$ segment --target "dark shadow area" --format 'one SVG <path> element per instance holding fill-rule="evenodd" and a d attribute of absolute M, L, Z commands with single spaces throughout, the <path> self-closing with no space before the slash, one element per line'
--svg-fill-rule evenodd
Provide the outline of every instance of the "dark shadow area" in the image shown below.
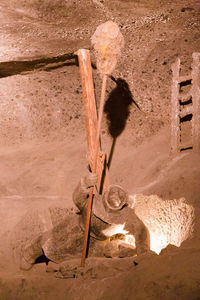
<path fill-rule="evenodd" d="M 180 152 L 193 149 L 192 144 L 192 131 L 191 133 L 192 127 L 191 122 L 193 115 L 191 114 L 189 114 L 185 116 L 181 118 L 180 117 L 180 121 L 181 139 L 181 145 Z"/>
<path fill-rule="evenodd" d="M 112 159 L 115 147 L 116 142 L 116 138 L 113 138 L 113 140 L 110 151 L 108 160 L 107 167 L 109 170 L 111 163 Z"/>
<path fill-rule="evenodd" d="M 44 254 L 42 255 L 36 259 L 35 264 L 44 263 L 48 264 L 49 260 L 50 261 Z"/>
<path fill-rule="evenodd" d="M 127 120 L 130 114 L 130 108 L 132 104 L 135 104 L 138 109 L 141 110 L 140 108 L 133 98 L 128 84 L 124 79 L 120 78 L 116 79 L 112 76 L 109 77 L 116 83 L 116 87 L 112 90 L 104 106 L 104 112 L 106 115 L 108 125 L 108 129 L 109 133 L 113 138 L 113 140 L 109 156 L 107 166 L 109 170 L 111 163 L 111 162 L 113 155 L 117 137 L 122 133 L 125 128 Z"/>
<path fill-rule="evenodd" d="M 192 119 L 192 114 L 189 114 L 181 118 L 180 119 L 180 123 L 187 122 L 187 121 L 191 121 Z"/>
<path fill-rule="evenodd" d="M 104 193 L 103 192 L 104 183 L 106 174 L 107 168 L 109 169 L 109 168 L 106 157 L 105 157 L 103 170 L 100 184 L 99 193 L 100 194 Z"/>
<path fill-rule="evenodd" d="M 123 79 L 120 78 L 116 79 L 115 78 L 111 76 L 111 79 L 117 84 L 116 86 L 111 92 L 104 106 L 104 111 L 107 117 L 109 134 L 114 138 L 116 138 L 122 133 L 125 128 L 127 120 L 130 114 L 130 106 L 134 103 L 138 109 L 140 109 L 137 103 L 135 102 L 133 98 L 127 82 Z"/>
<path fill-rule="evenodd" d="M 180 83 L 180 89 L 185 86 L 190 85 L 192 81 L 192 79 L 187 79 L 189 80 L 186 80 Z"/>
<path fill-rule="evenodd" d="M 181 12 L 190 11 L 194 10 L 194 8 L 190 7 L 183 7 L 181 10 Z"/>
<path fill-rule="evenodd" d="M 97 68 L 95 63 L 91 62 L 92 69 L 97 70 Z"/>
<path fill-rule="evenodd" d="M 190 147 L 182 148 L 180 150 L 181 152 L 184 151 L 188 150 L 192 150 L 194 148 L 192 146 L 188 146 Z"/>
<path fill-rule="evenodd" d="M 180 100 L 179 103 L 182 107 L 184 105 L 188 105 L 192 104 L 192 95 L 191 98 L 185 101 Z"/>
<path fill-rule="evenodd" d="M 62 55 L 54 57 L 37 59 L 33 60 L 20 61 L 16 61 L 4 62 L 0 63 L 0 78 L 11 76 L 23 73 L 24 72 L 33 71 L 39 69 L 47 71 L 50 71 L 54 69 L 61 68 L 61 67 L 74 65 L 78 66 L 78 61 L 77 56 L 73 53 L 67 53 Z M 51 66 L 47 66 L 50 64 L 56 64 L 58 65 Z M 65 61 L 70 61 L 71 62 L 67 62 Z"/>

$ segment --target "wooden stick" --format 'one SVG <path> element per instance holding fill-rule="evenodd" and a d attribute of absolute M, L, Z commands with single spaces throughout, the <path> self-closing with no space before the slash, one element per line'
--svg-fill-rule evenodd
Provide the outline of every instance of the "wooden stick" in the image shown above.
<path fill-rule="evenodd" d="M 96 106 L 94 90 L 92 74 L 91 62 L 90 57 L 90 51 L 85 49 L 79 49 L 75 54 L 79 55 L 78 56 L 80 72 L 82 85 L 83 95 L 84 104 L 85 116 L 85 120 L 87 136 L 88 147 L 89 149 L 89 154 L 93 156 L 94 154 L 95 145 L 97 133 L 97 117 Z M 90 158 L 93 159 L 93 157 Z"/>
<path fill-rule="evenodd" d="M 193 53 L 192 58 L 193 56 L 192 71 L 192 96 L 193 108 L 192 127 L 193 147 L 194 151 L 196 152 L 200 152 L 200 88 L 199 84 L 200 72 L 200 53 Z"/>
<path fill-rule="evenodd" d="M 91 170 L 93 169 L 94 159 L 95 153 L 95 149 L 97 134 L 97 117 L 96 104 L 94 90 L 92 74 L 91 62 L 90 57 L 90 51 L 85 49 L 79 49 L 75 54 L 78 56 L 80 72 L 82 85 L 84 105 L 85 119 L 87 137 L 88 149 L 88 160 Z M 98 175 L 97 189 L 100 194 L 109 184 L 108 171 L 107 167 L 105 170 L 105 163 L 106 155 L 98 151 L 98 155 L 96 172 Z"/>
<path fill-rule="evenodd" d="M 171 104 L 171 148 L 172 154 L 176 155 L 179 151 L 180 137 L 180 133 L 179 114 L 179 109 L 180 111 L 179 105 L 179 101 L 178 103 L 180 85 L 179 84 L 180 62 L 180 59 L 178 58 L 174 64 L 172 66 L 173 77 L 172 81 L 172 85 Z"/>
<path fill-rule="evenodd" d="M 98 121 L 97 132 L 96 142 L 95 146 L 94 159 L 92 170 L 93 173 L 96 173 L 97 163 L 98 155 L 99 143 L 101 126 L 102 120 L 104 103 L 105 97 L 106 85 L 107 79 L 107 75 L 104 75 L 103 78 L 103 82 L 102 87 L 100 104 Z M 87 212 L 85 228 L 84 237 L 83 249 L 82 254 L 81 262 L 81 266 L 82 268 L 85 264 L 85 261 L 87 249 L 88 240 L 89 230 L 90 221 L 92 204 L 93 198 L 94 188 L 91 188 L 90 191 L 89 195 Z"/>
<path fill-rule="evenodd" d="M 101 93 L 100 105 L 99 110 L 98 122 L 97 131 L 95 147 L 94 158 L 93 173 L 96 173 L 97 164 L 98 156 L 99 143 L 100 137 L 101 124 L 102 122 L 103 111 L 105 99 L 106 86 L 107 80 L 107 75 L 104 75 L 103 78 Z"/>
<path fill-rule="evenodd" d="M 92 75 L 91 63 L 90 58 L 90 54 L 89 50 L 84 49 L 80 49 L 74 54 L 78 55 L 79 64 L 82 84 L 84 104 L 85 116 L 87 139 L 89 151 L 89 162 L 93 173 L 98 173 L 98 184 L 97 189 L 100 190 L 101 185 L 102 173 L 104 169 L 105 154 L 99 154 L 99 143 L 101 126 L 103 111 L 105 95 L 106 86 L 106 82 L 107 76 L 104 76 L 103 81 L 101 97 L 100 104 L 98 124 L 97 123 L 97 116 L 95 99 Z M 85 227 L 84 238 L 84 242 L 82 255 L 81 266 L 84 266 L 88 243 L 88 239 L 90 222 L 92 203 L 94 190 L 93 187 L 90 191 L 87 210 L 87 214 Z M 107 171 L 104 182 L 104 186 L 108 186 L 108 176 Z"/>

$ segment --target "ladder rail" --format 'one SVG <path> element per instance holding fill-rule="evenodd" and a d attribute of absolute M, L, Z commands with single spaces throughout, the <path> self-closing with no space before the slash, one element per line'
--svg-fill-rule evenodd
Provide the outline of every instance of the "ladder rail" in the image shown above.
<path fill-rule="evenodd" d="M 191 74 L 192 76 L 192 93 L 193 109 L 192 128 L 193 148 L 196 152 L 200 151 L 200 86 L 199 88 L 200 80 L 200 53 L 193 53 L 193 57 L 192 70 Z"/>

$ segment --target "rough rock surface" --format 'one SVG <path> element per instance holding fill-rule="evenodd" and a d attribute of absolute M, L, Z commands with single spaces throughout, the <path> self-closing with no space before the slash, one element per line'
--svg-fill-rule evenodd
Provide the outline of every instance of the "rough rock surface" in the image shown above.
<path fill-rule="evenodd" d="M 0 300 L 59 299 L 67 298 L 80 300 L 131 299 L 199 300 L 200 290 L 199 246 L 200 218 L 200 156 L 189 149 L 172 158 L 170 152 L 171 85 L 172 77 L 171 66 L 178 56 L 181 61 L 181 72 L 184 76 L 191 72 L 192 54 L 200 50 L 199 17 L 200 5 L 198 0 L 157 1 L 153 0 L 130 1 L 126 0 L 43 0 L 1 0 L 0 9 L 0 160 L 1 171 L 0 178 Z M 37 264 L 28 272 L 16 271 L 10 263 L 8 237 L 23 215 L 31 208 L 44 208 L 51 205 L 69 208 L 72 204 L 72 192 L 79 179 L 87 169 L 84 115 L 79 71 L 73 52 L 81 48 L 91 48 L 91 37 L 99 24 L 111 19 L 118 24 L 125 40 L 125 46 L 120 59 L 108 83 L 107 92 L 108 100 L 116 86 L 119 97 L 114 96 L 111 100 L 118 100 L 117 104 L 127 117 L 118 131 L 109 173 L 111 182 L 122 185 L 131 194 L 156 195 L 164 200 L 185 198 L 187 205 L 192 205 L 195 210 L 194 238 L 185 242 L 179 247 L 169 246 L 158 255 L 150 255 L 120 260 L 120 267 L 115 266 L 115 261 L 105 258 L 105 271 L 96 266 L 94 271 L 98 278 L 87 278 L 58 279 L 50 272 L 46 273 L 46 263 Z M 113 141 L 113 127 L 109 135 L 107 127 L 106 113 L 102 130 L 102 149 L 109 154 Z M 123 107 L 125 90 L 116 81 L 120 78 L 125 81 L 140 110 L 134 104 Z M 93 68 L 96 96 L 98 107 L 101 82 L 98 72 Z M 188 126 L 181 131 L 188 136 L 191 122 L 185 122 Z M 93 64 L 97 63 L 91 50 Z M 107 274 L 112 274 L 110 278 L 104 278 Z M 130 93 L 128 93 L 128 100 L 130 104 Z"/>
<path fill-rule="evenodd" d="M 194 207 L 186 203 L 184 198 L 169 200 L 164 200 L 155 195 L 149 196 L 139 195 L 135 195 L 135 211 L 138 216 L 144 223 L 147 227 L 150 233 L 151 246 L 151 250 L 158 253 L 169 244 L 177 246 L 180 246 L 182 242 L 189 238 L 193 237 L 194 231 L 195 216 L 194 211 Z"/>

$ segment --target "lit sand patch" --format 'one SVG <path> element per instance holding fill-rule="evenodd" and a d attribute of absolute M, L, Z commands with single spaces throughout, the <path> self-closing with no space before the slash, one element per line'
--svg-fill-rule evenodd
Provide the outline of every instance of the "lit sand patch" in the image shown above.
<path fill-rule="evenodd" d="M 171 244 L 179 247 L 183 241 L 193 236 L 192 235 L 194 224 L 194 209 L 191 205 L 187 204 L 184 198 L 177 199 L 171 200 L 164 200 L 155 195 L 147 196 L 140 194 L 131 196 L 131 198 L 135 204 L 134 207 L 135 211 L 138 216 L 144 223 L 147 227 L 150 233 L 150 244 L 151 250 L 159 254 L 161 250 L 169 244 Z"/>

